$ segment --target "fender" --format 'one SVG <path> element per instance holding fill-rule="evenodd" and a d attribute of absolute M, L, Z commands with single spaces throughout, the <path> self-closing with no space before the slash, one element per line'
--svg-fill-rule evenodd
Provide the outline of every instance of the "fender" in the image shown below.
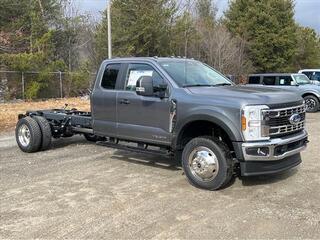
<path fill-rule="evenodd" d="M 304 91 L 301 96 L 309 95 L 313 95 L 316 96 L 320 101 L 320 93 L 316 91 L 310 90 L 306 90 L 308 91 Z"/>
<path fill-rule="evenodd" d="M 208 121 L 213 123 L 219 126 L 226 132 L 229 137 L 231 141 L 236 142 L 244 141 L 241 133 L 239 127 L 236 126 L 232 120 L 225 115 L 224 115 L 219 112 L 213 110 L 207 109 L 197 109 L 199 110 L 192 111 L 192 115 L 179 121 L 179 117 L 178 116 L 178 121 L 174 131 L 173 134 L 172 140 L 173 148 L 176 148 L 177 144 L 178 144 L 179 136 L 184 127 L 188 124 L 195 121 Z M 240 117 L 239 120 L 240 121 Z M 240 122 L 239 123 L 240 126 Z"/>

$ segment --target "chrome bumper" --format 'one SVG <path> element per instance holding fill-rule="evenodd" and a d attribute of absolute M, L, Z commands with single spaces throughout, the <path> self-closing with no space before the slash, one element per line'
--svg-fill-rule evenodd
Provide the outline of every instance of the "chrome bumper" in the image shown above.
<path fill-rule="evenodd" d="M 280 160 L 298 153 L 302 151 L 306 148 L 308 140 L 307 141 L 308 136 L 307 132 L 304 130 L 297 134 L 284 137 L 280 138 L 271 139 L 267 141 L 257 142 L 246 142 L 242 144 L 242 150 L 245 161 L 271 161 Z M 254 155 L 248 154 L 248 149 L 268 149 L 267 153 L 260 155 Z M 289 148 L 289 150 L 282 152 L 284 153 L 278 154 L 275 149 L 280 147 L 283 147 L 284 149 Z M 298 145 L 296 147 L 292 147 L 291 148 L 287 146 L 294 145 Z"/>

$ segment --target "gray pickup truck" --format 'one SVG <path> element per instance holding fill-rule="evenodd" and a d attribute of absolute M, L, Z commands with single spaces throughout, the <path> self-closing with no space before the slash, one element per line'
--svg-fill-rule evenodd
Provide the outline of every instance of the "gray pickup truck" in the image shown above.
<path fill-rule="evenodd" d="M 193 59 L 169 58 L 121 58 L 103 61 L 98 72 L 91 96 L 91 112 L 84 112 L 76 110 L 57 109 L 29 111 L 25 114 L 20 114 L 16 129 L 16 141 L 23 152 L 34 152 L 50 148 L 52 138 L 70 137 L 75 134 L 83 134 L 87 139 L 109 147 L 154 154 L 165 154 L 180 162 L 187 178 L 195 186 L 206 189 L 215 190 L 226 186 L 235 175 L 247 176 L 277 173 L 294 167 L 301 163 L 300 152 L 305 149 L 308 141 L 307 133 L 305 129 L 305 106 L 302 98 L 296 94 L 275 89 L 260 87 L 237 86 L 225 77 L 207 65 Z"/>

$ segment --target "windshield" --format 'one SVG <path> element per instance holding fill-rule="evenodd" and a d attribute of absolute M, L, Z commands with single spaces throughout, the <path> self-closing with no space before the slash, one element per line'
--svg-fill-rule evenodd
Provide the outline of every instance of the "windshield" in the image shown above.
<path fill-rule="evenodd" d="M 295 74 L 297 75 L 293 75 L 294 80 L 298 83 L 297 84 L 301 85 L 306 84 L 311 84 L 311 83 L 307 76 L 303 74 Z"/>
<path fill-rule="evenodd" d="M 168 61 L 160 62 L 160 64 L 163 68 L 177 84 L 177 85 L 181 87 L 204 86 L 232 85 L 232 83 L 222 75 L 206 65 L 200 62 L 196 61 L 187 60 L 183 61 L 179 60 L 180 61 Z"/>

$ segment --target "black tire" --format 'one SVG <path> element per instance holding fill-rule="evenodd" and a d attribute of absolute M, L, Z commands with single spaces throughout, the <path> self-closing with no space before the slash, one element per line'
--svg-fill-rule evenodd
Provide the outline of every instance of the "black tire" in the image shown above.
<path fill-rule="evenodd" d="M 16 126 L 15 133 L 17 143 L 19 147 L 23 152 L 27 152 L 29 153 L 38 151 L 40 148 L 42 135 L 40 127 L 36 121 L 30 117 L 26 117 L 19 120 Z M 23 139 L 25 139 L 30 139 L 27 141 Z"/>
<path fill-rule="evenodd" d="M 52 134 L 51 127 L 49 123 L 44 117 L 40 116 L 33 116 L 32 118 L 36 120 L 41 130 L 42 134 L 42 139 L 41 143 L 40 150 L 44 150 L 43 151 L 48 149 L 51 147 L 52 139 Z"/>
<path fill-rule="evenodd" d="M 229 183 L 232 178 L 233 174 L 233 169 L 232 158 L 229 150 L 227 146 L 223 143 L 217 139 L 212 139 L 205 137 L 198 137 L 191 140 L 187 143 L 183 151 L 182 156 L 182 166 L 185 173 L 189 182 L 193 185 L 199 188 L 210 190 L 217 190 L 223 187 Z M 191 158 L 196 150 L 202 148 L 209 149 L 211 152 L 208 154 L 212 157 L 212 152 L 216 157 L 216 165 L 217 169 L 212 172 L 214 176 L 206 180 L 204 180 L 195 173 L 189 161 L 189 157 Z"/>
<path fill-rule="evenodd" d="M 84 134 L 84 136 L 86 139 L 86 140 L 91 142 L 104 141 L 105 139 L 105 138 L 98 136 L 97 136 L 93 134 Z"/>
<path fill-rule="evenodd" d="M 310 95 L 305 96 L 304 98 L 306 105 L 306 111 L 309 112 L 316 112 L 318 111 L 320 106 L 319 100 L 316 96 Z"/>

